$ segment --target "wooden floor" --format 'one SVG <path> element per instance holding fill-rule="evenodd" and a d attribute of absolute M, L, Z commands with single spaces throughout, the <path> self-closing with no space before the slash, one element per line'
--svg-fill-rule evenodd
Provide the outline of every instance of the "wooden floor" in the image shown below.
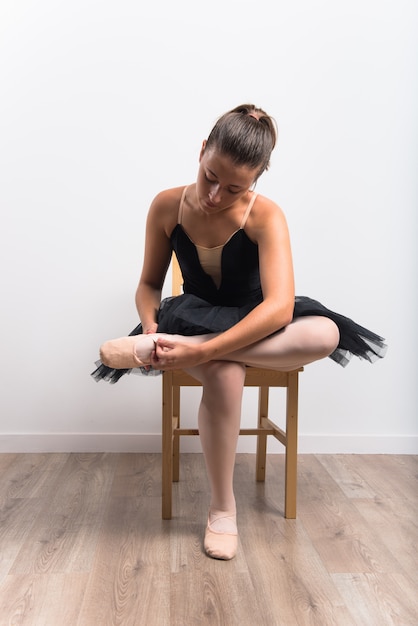
<path fill-rule="evenodd" d="M 418 456 L 306 455 L 299 456 L 298 520 L 283 519 L 283 455 L 269 455 L 266 483 L 255 483 L 255 456 L 238 454 L 236 469 L 236 490 L 239 519 L 240 540 L 238 556 L 228 563 L 207 558 L 202 552 L 202 539 L 208 503 L 208 487 L 201 454 L 182 455 L 181 482 L 175 486 L 174 518 L 170 521 L 161 520 L 161 477 L 159 454 L 4 454 L 0 456 L 0 624 L 40 626 L 175 626 L 213 625 L 236 626 L 314 625 L 361 626 L 418 626 Z"/>

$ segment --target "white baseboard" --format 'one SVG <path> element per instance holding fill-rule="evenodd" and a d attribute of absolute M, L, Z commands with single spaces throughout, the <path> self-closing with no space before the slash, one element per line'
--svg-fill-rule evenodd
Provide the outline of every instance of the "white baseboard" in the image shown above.
<path fill-rule="evenodd" d="M 72 452 L 76 453 L 101 452 L 127 452 L 150 453 L 161 452 L 161 434 L 105 433 L 67 433 L 45 434 L 6 434 L 0 435 L 0 453 L 37 453 Z M 298 452 L 304 454 L 418 454 L 418 436 L 362 435 L 318 435 L 300 434 L 298 444 Z M 199 437 L 181 437 L 181 451 L 186 452 L 201 452 Z M 255 453 L 256 446 L 255 437 L 247 436 L 239 438 L 237 451 L 241 453 Z M 269 437 L 268 453 L 283 453 L 283 445 Z"/>

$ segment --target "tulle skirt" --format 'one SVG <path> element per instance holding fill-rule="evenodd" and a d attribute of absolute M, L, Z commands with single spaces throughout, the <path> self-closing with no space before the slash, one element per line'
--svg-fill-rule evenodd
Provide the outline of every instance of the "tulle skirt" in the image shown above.
<path fill-rule="evenodd" d="M 219 305 L 213 305 L 198 297 L 191 294 L 182 295 L 165 298 L 161 303 L 158 315 L 158 332 L 188 336 L 211 333 L 223 332 L 244 318 L 254 307 L 254 303 L 238 307 L 230 307 Z M 340 334 L 340 339 L 337 349 L 328 357 L 345 368 L 352 356 L 372 362 L 385 355 L 387 347 L 383 338 L 345 316 L 330 310 L 318 301 L 305 296 L 296 296 L 295 301 L 293 320 L 305 316 L 324 316 L 334 321 L 338 327 Z M 105 380 L 114 384 L 125 374 L 133 371 L 146 375 L 155 375 L 161 373 L 156 370 L 141 367 L 134 370 L 126 369 L 120 369 L 116 370 L 106 366 L 98 360 L 95 371 L 91 374 L 96 381 Z M 142 327 L 140 323 L 128 335 L 137 335 L 142 333 Z"/>

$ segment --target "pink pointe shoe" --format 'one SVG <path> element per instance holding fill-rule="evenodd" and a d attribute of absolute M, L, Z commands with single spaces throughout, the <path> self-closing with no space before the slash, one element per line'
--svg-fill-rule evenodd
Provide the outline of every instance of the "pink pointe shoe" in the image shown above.
<path fill-rule="evenodd" d="M 141 367 L 149 365 L 151 353 L 155 348 L 155 335 L 138 335 L 121 338 L 105 342 L 100 348 L 100 358 L 103 364 L 114 369 L 128 369 Z"/>
<path fill-rule="evenodd" d="M 224 560 L 231 560 L 236 556 L 238 544 L 238 534 L 236 528 L 236 514 L 221 516 L 223 515 L 213 516 L 209 515 L 209 517 L 205 533 L 204 546 L 206 554 L 212 558 Z"/>

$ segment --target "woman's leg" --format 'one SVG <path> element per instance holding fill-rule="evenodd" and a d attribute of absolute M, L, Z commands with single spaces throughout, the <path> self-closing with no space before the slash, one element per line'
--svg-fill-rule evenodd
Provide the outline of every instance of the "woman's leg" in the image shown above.
<path fill-rule="evenodd" d="M 327 317 L 319 316 L 307 316 L 298 318 L 282 330 L 270 336 L 251 345 L 220 357 L 221 361 L 234 361 L 248 365 L 286 371 L 300 367 L 330 355 L 338 345 L 339 339 L 339 331 L 335 323 Z M 132 336 L 106 342 L 101 348 L 100 353 L 101 359 L 104 364 L 115 368 L 137 367 L 144 364 L 149 364 L 151 352 L 154 348 L 154 342 L 160 337 L 166 337 L 173 341 L 200 343 L 209 340 L 214 334 L 191 336 L 160 334 L 156 333 L 151 335 L 144 335 Z"/>
<path fill-rule="evenodd" d="M 233 352 L 221 358 L 244 363 L 251 366 L 287 371 L 298 368 L 328 356 L 337 348 L 340 339 L 338 327 L 331 319 L 321 316 L 308 316 L 298 318 L 282 330 L 256 343 Z"/>
<path fill-rule="evenodd" d="M 261 367 L 283 371 L 289 371 L 329 356 L 337 347 L 340 339 L 337 325 L 330 319 L 324 316 L 304 316 L 296 319 L 283 329 L 255 343 L 219 357 L 219 361 L 233 361 L 256 367 Z M 215 335 L 206 335 L 189 336 L 175 335 L 165 335 L 173 341 L 200 343 L 206 341 Z M 155 338 L 159 337 L 157 332 Z"/>
<path fill-rule="evenodd" d="M 245 366 L 239 363 L 215 361 L 187 370 L 201 382 L 203 387 L 202 398 L 198 415 L 199 432 L 211 491 L 211 496 L 208 523 L 205 536 L 205 549 L 208 555 L 216 558 L 229 559 L 234 557 L 237 547 L 236 507 L 233 486 L 233 478 L 235 462 L 236 448 L 240 427 L 242 395 L 245 376 Z"/>
<path fill-rule="evenodd" d="M 299 319 L 280 332 L 251 346 L 244 348 L 224 357 L 225 360 L 213 361 L 188 371 L 203 384 L 203 393 L 198 415 L 199 430 L 211 491 L 211 498 L 208 525 L 205 536 L 205 549 L 208 555 L 216 558 L 229 559 L 236 555 L 237 543 L 236 513 L 233 483 L 236 449 L 240 426 L 242 396 L 245 377 L 245 364 L 283 370 L 293 369 L 329 355 L 338 345 L 339 333 L 335 324 L 327 318 L 312 317 Z M 190 340 L 205 341 L 208 337 L 201 336 Z"/>

